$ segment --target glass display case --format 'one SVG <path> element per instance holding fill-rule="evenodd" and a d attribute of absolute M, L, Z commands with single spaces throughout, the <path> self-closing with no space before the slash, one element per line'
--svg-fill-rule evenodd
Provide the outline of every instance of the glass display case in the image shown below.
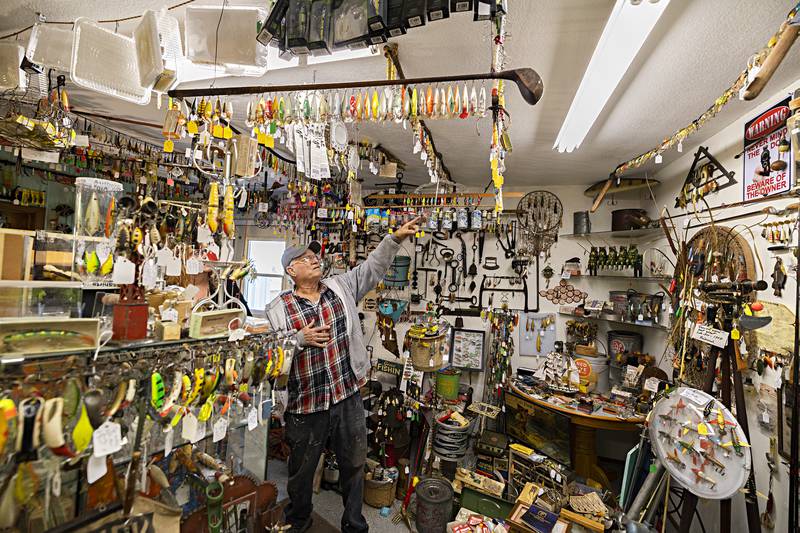
<path fill-rule="evenodd" d="M 0 318 L 51 317 L 76 318 L 81 316 L 82 298 L 82 283 L 76 282 L 26 281 L 0 280 Z"/>
<path fill-rule="evenodd" d="M 82 281 L 94 282 L 110 280 L 113 268 L 116 217 L 123 189 L 121 183 L 101 179 L 80 177 L 76 179 L 75 222 L 73 248 L 73 271 L 80 275 Z M 138 229 L 140 235 L 142 230 Z"/>

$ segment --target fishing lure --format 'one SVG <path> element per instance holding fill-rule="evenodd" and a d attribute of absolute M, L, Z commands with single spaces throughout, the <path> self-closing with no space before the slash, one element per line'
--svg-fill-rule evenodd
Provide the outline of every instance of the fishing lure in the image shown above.
<path fill-rule="evenodd" d="M 86 213 L 84 217 L 84 223 L 85 229 L 88 235 L 94 235 L 99 231 L 100 217 L 100 210 L 98 197 L 96 192 L 92 192 L 86 208 Z"/>
<path fill-rule="evenodd" d="M 113 259 L 113 255 L 114 254 L 110 253 L 103 262 L 100 268 L 100 274 L 104 276 L 110 274 L 113 270 L 114 263 Z"/>
<path fill-rule="evenodd" d="M 135 227 L 131 235 L 131 243 L 134 248 L 140 245 L 143 241 L 144 235 L 140 227 Z"/>
<path fill-rule="evenodd" d="M 86 269 L 89 274 L 95 274 L 98 270 L 100 266 L 100 262 L 99 258 L 94 250 L 90 251 L 84 251 L 84 261 Z"/>
<path fill-rule="evenodd" d="M 229 184 L 226 187 L 223 202 L 223 207 L 224 211 L 223 218 L 223 232 L 231 239 L 233 239 L 235 231 L 234 222 L 234 195 L 233 186 Z"/>
<path fill-rule="evenodd" d="M 468 107 L 469 107 L 468 96 L 468 91 L 466 83 L 463 88 L 462 94 L 461 109 L 461 113 L 458 118 L 464 119 L 468 118 L 469 114 Z"/>
<path fill-rule="evenodd" d="M 209 197 L 207 215 L 207 224 L 212 234 L 216 233 L 218 228 L 219 204 L 219 194 L 218 183 L 212 182 L 210 185 Z"/>
<path fill-rule="evenodd" d="M 165 390 L 162 376 L 158 372 L 154 372 L 151 376 L 150 391 L 150 403 L 157 411 L 161 408 L 164 402 Z"/>
<path fill-rule="evenodd" d="M 418 94 L 416 86 L 411 92 L 411 117 L 416 119 L 418 112 Z"/>
<path fill-rule="evenodd" d="M 372 120 L 377 120 L 379 115 L 380 107 L 378 95 L 377 90 L 373 90 L 371 104 L 371 116 Z"/>
<path fill-rule="evenodd" d="M 434 99 L 432 87 L 428 86 L 426 93 L 426 110 L 425 115 L 428 117 L 432 117 L 434 110 Z"/>
<path fill-rule="evenodd" d="M 104 233 L 105 237 L 110 237 L 113 229 L 113 225 L 115 216 L 115 199 L 112 197 L 109 202 L 106 212 L 105 218 Z"/>

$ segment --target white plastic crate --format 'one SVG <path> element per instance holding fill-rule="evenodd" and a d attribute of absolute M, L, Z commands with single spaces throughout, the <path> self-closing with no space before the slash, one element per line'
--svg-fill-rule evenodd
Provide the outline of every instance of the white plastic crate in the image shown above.
<path fill-rule="evenodd" d="M 178 19 L 168 14 L 165 9 L 158 12 L 147 10 L 134 31 L 133 38 L 136 45 L 140 84 L 144 87 L 152 86 L 155 91 L 165 93 L 176 84 L 178 79 L 178 64 L 183 55 Z"/>
<path fill-rule="evenodd" d="M 222 14 L 221 7 L 211 6 L 189 6 L 185 12 L 185 33 L 186 55 L 189 60 L 197 63 L 212 64 L 216 63 L 224 74 L 251 76 L 261 76 L 266 72 L 267 62 L 267 49 L 256 40 L 258 24 L 266 17 L 266 11 L 260 8 L 231 6 L 225 8 Z"/>
<path fill-rule="evenodd" d="M 27 85 L 27 78 L 25 72 L 19 68 L 25 52 L 23 47 L 12 41 L 0 41 L 0 90 L 24 90 Z"/>
<path fill-rule="evenodd" d="M 38 65 L 66 72 L 70 70 L 73 42 L 73 32 L 71 28 L 60 27 L 52 24 L 36 23 L 32 29 L 26 52 L 28 60 Z"/>
<path fill-rule="evenodd" d="M 86 18 L 80 18 L 75 21 L 72 57 L 70 73 L 72 81 L 81 86 L 128 101 L 142 105 L 149 104 L 152 86 L 142 86 L 140 82 L 136 46 L 133 39 L 101 27 L 93 21 Z"/>

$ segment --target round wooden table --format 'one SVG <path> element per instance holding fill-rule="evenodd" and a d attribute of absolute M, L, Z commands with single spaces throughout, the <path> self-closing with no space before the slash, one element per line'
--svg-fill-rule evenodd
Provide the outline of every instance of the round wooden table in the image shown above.
<path fill-rule="evenodd" d="M 524 398 L 537 406 L 553 410 L 569 417 L 572 424 L 571 438 L 572 458 L 572 465 L 575 472 L 586 479 L 592 479 L 598 482 L 606 488 L 611 488 L 611 484 L 606 474 L 597 464 L 596 430 L 624 431 L 631 432 L 640 431 L 640 425 L 645 422 L 645 417 L 640 416 L 625 418 L 610 415 L 588 414 L 572 408 L 556 405 L 532 396 L 512 385 L 511 390 L 516 394 Z"/>

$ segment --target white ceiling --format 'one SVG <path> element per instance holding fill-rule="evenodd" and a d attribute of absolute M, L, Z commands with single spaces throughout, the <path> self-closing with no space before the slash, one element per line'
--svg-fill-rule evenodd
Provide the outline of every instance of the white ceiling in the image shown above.
<path fill-rule="evenodd" d="M 514 149 L 507 159 L 506 184 L 524 188 L 538 184 L 592 183 L 606 177 L 617 164 L 648 149 L 704 111 L 735 78 L 751 54 L 763 45 L 794 5 L 794 0 L 703 0 L 673 0 L 581 147 L 573 153 L 559 153 L 551 148 L 613 5 L 613 0 L 511 0 L 510 6 L 507 68 L 532 67 L 541 75 L 545 86 L 543 99 L 533 108 L 525 103 L 512 85 L 508 89 L 507 107 L 512 118 L 510 133 Z M 485 72 L 490 68 L 490 24 L 472 22 L 471 17 L 463 14 L 413 30 L 396 40 L 406 77 Z M 480 187 L 488 182 L 489 120 L 427 121 L 455 181 Z M 5 14 L 0 20 L 0 34 L 31 24 L 38 10 L 52 20 L 72 20 L 80 15 L 101 19 L 139 14 L 145 9 L 173 5 L 179 1 L 131 0 L 121 4 L 98 0 L 5 0 Z M 344 62 L 272 71 L 259 80 L 250 78 L 217 80 L 216 86 L 247 85 L 379 79 L 385 76 L 385 59 L 381 55 Z M 382 144 L 409 165 L 405 178 L 422 184 L 426 179 L 422 168 L 411 152 L 411 133 L 394 124 L 363 124 L 357 135 Z M 70 98 L 76 108 L 158 123 L 164 118 L 153 102 L 146 108 L 73 87 Z M 712 135 L 744 112 L 763 103 L 734 101 L 693 139 L 695 143 Z M 766 89 L 764 96 L 800 78 L 800 54 L 793 48 Z M 158 131 L 115 124 L 117 128 L 158 139 Z M 231 4 L 264 4 L 237 0 Z M 219 4 L 221 0 L 206 0 L 201 3 Z M 665 154 L 665 163 L 678 154 Z M 120 25 L 120 31 L 130 30 L 130 25 Z"/>

